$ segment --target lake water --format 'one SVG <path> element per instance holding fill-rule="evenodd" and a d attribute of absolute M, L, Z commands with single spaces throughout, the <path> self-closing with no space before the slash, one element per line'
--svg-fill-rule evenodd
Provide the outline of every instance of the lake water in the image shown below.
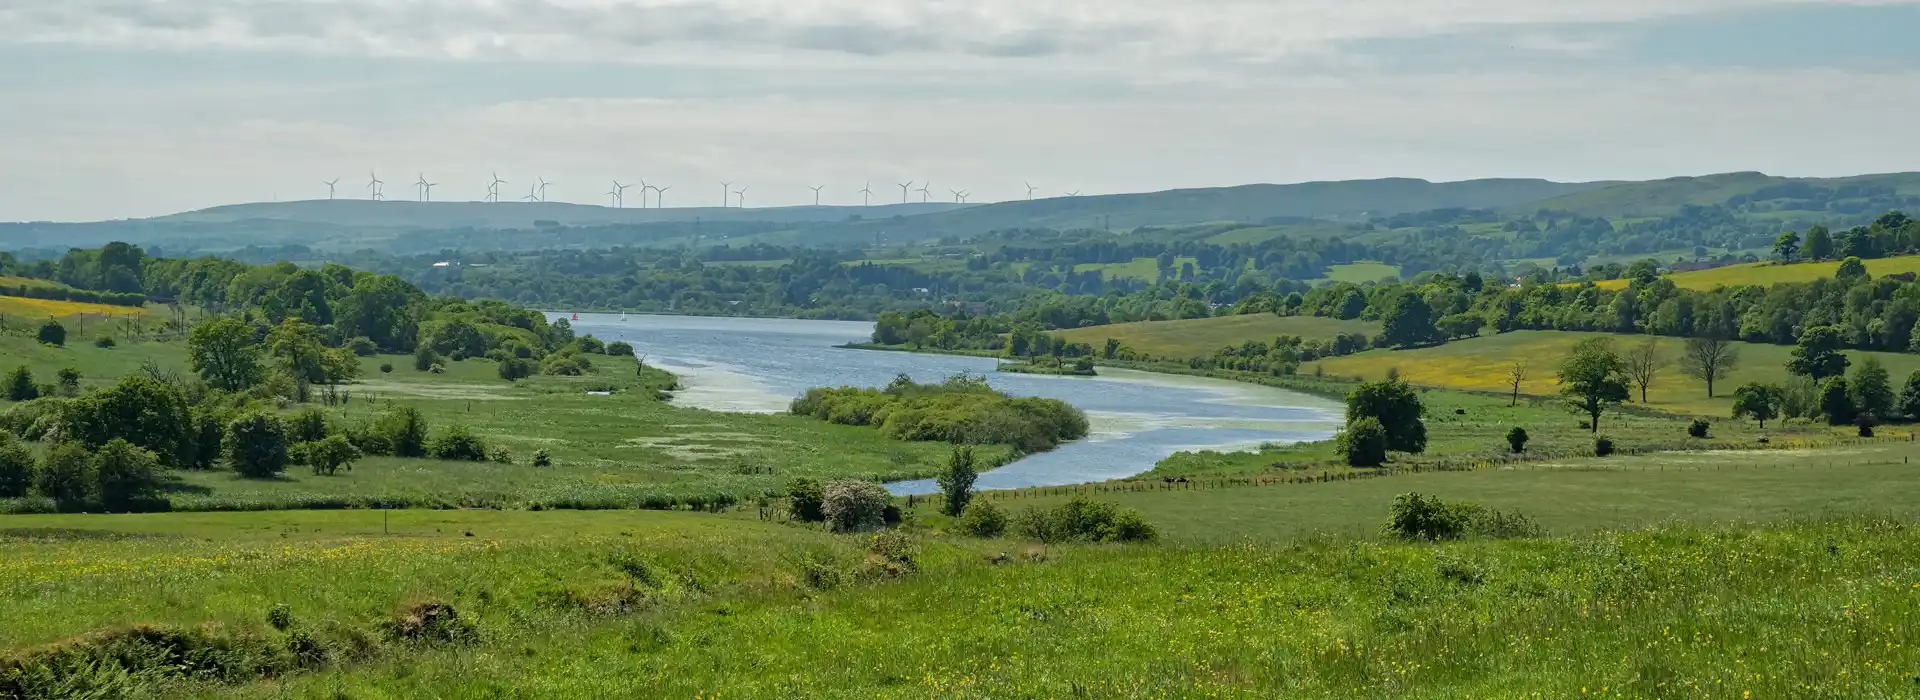
<path fill-rule="evenodd" d="M 820 386 L 883 386 L 901 373 L 927 383 L 965 372 L 985 376 L 994 387 L 1013 395 L 1060 398 L 1088 413 L 1091 436 L 981 475 L 978 488 L 999 489 L 1080 483 L 1132 476 L 1151 469 L 1161 459 L 1178 451 L 1250 449 L 1262 443 L 1328 439 L 1341 421 L 1338 404 L 1298 393 L 1236 382 L 1102 368 L 1100 377 L 1060 377 L 997 373 L 995 359 L 844 349 L 834 346 L 869 339 L 872 323 L 634 315 L 583 314 L 572 323 L 577 332 L 632 343 L 646 361 L 680 375 L 684 389 L 676 394 L 675 404 L 723 411 L 779 412 L 807 389 Z M 936 492 L 931 479 L 887 485 L 896 494 Z"/>

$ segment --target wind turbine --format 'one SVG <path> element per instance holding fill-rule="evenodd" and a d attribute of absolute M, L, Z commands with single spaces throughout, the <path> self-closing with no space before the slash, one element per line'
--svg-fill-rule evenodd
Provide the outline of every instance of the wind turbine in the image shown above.
<path fill-rule="evenodd" d="M 965 203 L 970 195 L 970 192 L 966 191 L 953 191 L 957 203 Z"/>
<path fill-rule="evenodd" d="M 544 180 L 544 177 L 539 177 L 537 186 L 539 191 L 539 201 L 544 202 L 548 201 L 546 191 L 549 186 L 557 183 L 552 183 Z"/>
<path fill-rule="evenodd" d="M 500 198 L 499 184 L 508 184 L 508 182 L 497 177 L 497 171 L 492 174 L 492 180 L 489 186 L 489 194 L 490 200 L 497 203 Z"/>
<path fill-rule="evenodd" d="M 615 208 L 619 208 L 618 206 L 620 194 L 617 189 L 615 189 L 603 194 L 609 196 L 609 205 Z"/>
<path fill-rule="evenodd" d="M 1076 190 L 1072 191 L 1063 193 L 1068 197 L 1076 197 L 1080 196 L 1080 190 Z"/>
<path fill-rule="evenodd" d="M 431 202 L 431 191 L 432 187 L 437 186 L 438 183 L 432 183 L 425 180 L 424 173 L 421 173 L 416 183 L 415 183 L 421 197 L 421 201 Z"/>
<path fill-rule="evenodd" d="M 865 184 L 862 190 L 857 192 L 863 194 L 863 206 L 870 206 L 870 199 L 872 195 L 872 192 L 870 188 L 870 181 Z"/>
<path fill-rule="evenodd" d="M 633 186 L 619 183 L 616 179 L 613 182 L 613 194 L 618 208 L 624 208 L 624 190 Z M 643 208 L 644 206 L 644 189 L 643 191 Z"/>
<path fill-rule="evenodd" d="M 737 194 L 737 203 L 738 207 L 744 209 L 745 207 L 745 194 L 747 191 L 747 186 L 743 186 L 741 189 L 733 191 L 736 196 Z"/>
<path fill-rule="evenodd" d="M 330 181 L 322 181 L 327 186 L 329 191 L 328 200 L 330 201 L 335 198 L 335 186 L 338 182 L 341 179 L 337 177 Z"/>
<path fill-rule="evenodd" d="M 824 189 L 824 185 L 811 187 L 815 195 L 815 201 L 814 206 L 820 206 L 821 191 Z"/>
<path fill-rule="evenodd" d="M 959 190 L 950 190 L 950 192 L 955 199 L 955 202 L 958 203 L 962 202 L 964 192 Z"/>
<path fill-rule="evenodd" d="M 539 197 L 536 194 L 539 185 L 530 185 L 529 194 L 521 199 L 528 202 L 536 202 L 541 201 Z"/>
<path fill-rule="evenodd" d="M 370 199 L 374 201 L 381 201 L 383 198 L 382 189 L 383 181 L 379 180 L 372 170 L 370 172 L 370 181 L 367 187 L 370 193 Z"/>
<path fill-rule="evenodd" d="M 898 183 L 898 185 L 902 190 L 902 202 L 903 204 L 907 203 L 909 189 L 913 183 L 911 180 L 906 183 Z"/>
<path fill-rule="evenodd" d="M 664 207 L 664 192 L 672 188 L 670 185 L 665 187 L 655 187 L 656 197 L 656 209 Z"/>
<path fill-rule="evenodd" d="M 731 192 L 730 188 L 732 183 L 728 181 L 722 181 L 723 197 L 722 208 L 726 208 Z"/>
<path fill-rule="evenodd" d="M 645 209 L 646 207 L 646 192 L 655 188 L 649 184 L 643 178 L 639 181 L 642 189 L 642 199 L 640 208 Z"/>
<path fill-rule="evenodd" d="M 930 196 L 930 181 L 922 184 L 921 188 L 918 190 L 923 196 L 923 203 L 929 202 Z"/>
<path fill-rule="evenodd" d="M 1034 194 L 1038 188 L 1030 184 L 1030 182 L 1023 183 L 1027 189 L 1027 198 L 1030 200 L 1034 198 Z"/>

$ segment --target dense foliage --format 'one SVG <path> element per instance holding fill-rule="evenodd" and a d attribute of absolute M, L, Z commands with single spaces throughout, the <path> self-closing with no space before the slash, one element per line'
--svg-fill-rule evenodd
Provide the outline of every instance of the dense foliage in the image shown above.
<path fill-rule="evenodd" d="M 1083 412 L 1057 399 L 1031 397 L 1015 398 L 992 388 L 980 376 L 958 375 L 938 384 L 920 384 L 903 375 L 882 389 L 851 387 L 813 389 L 791 403 L 791 413 L 840 424 L 877 427 L 896 439 L 951 442 L 958 444 L 1008 444 L 1025 453 L 1049 450 L 1060 443 L 1079 439 L 1087 435 L 1088 423 Z"/>

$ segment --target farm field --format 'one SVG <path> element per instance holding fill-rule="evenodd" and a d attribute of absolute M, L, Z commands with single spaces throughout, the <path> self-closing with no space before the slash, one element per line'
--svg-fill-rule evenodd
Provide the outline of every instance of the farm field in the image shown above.
<path fill-rule="evenodd" d="M 1319 366 L 1330 374 L 1376 379 L 1395 367 L 1406 380 L 1421 385 L 1478 391 L 1505 392 L 1509 368 L 1519 359 L 1529 362 L 1529 377 L 1523 384 L 1522 393 L 1543 396 L 1558 394 L 1556 366 L 1579 340 L 1607 334 L 1563 331 L 1517 331 L 1408 350 L 1378 350 L 1319 361 Z M 1673 361 L 1683 349 L 1685 339 L 1658 337 L 1663 357 L 1669 360 L 1649 392 L 1649 408 L 1714 416 L 1729 415 L 1733 390 L 1748 382 L 1779 382 L 1787 377 L 1784 368 L 1793 347 L 1789 346 L 1739 342 L 1739 360 L 1730 377 L 1716 383 L 1716 398 L 1708 399 L 1702 383 L 1681 374 Z M 1856 360 L 1869 355 L 1880 359 L 1897 384 L 1920 367 L 1920 354 L 1849 351 L 1845 353 Z M 1616 349 L 1622 350 L 1655 336 L 1614 334 Z"/>
<path fill-rule="evenodd" d="M 1296 335 L 1310 339 L 1328 339 L 1340 333 L 1376 334 L 1381 330 L 1378 323 L 1303 316 L 1282 317 L 1271 314 L 1247 314 L 1231 316 L 1105 325 L 1055 331 L 1049 334 L 1075 342 L 1085 342 L 1100 348 L 1107 338 L 1114 338 L 1139 353 L 1155 356 L 1180 358 L 1208 355 L 1224 347 L 1249 341 L 1272 342 L 1278 335 Z"/>
<path fill-rule="evenodd" d="M 1160 276 L 1157 260 L 1149 257 L 1142 257 L 1123 263 L 1085 263 L 1074 266 L 1076 272 L 1100 271 L 1106 279 L 1130 278 L 1150 283 L 1158 281 Z M 1197 262 L 1193 257 L 1177 257 L 1174 262 L 1173 269 L 1177 273 L 1184 264 Z"/>
<path fill-rule="evenodd" d="M 1398 277 L 1402 271 L 1399 266 L 1380 263 L 1351 263 L 1353 264 L 1332 265 L 1323 281 L 1336 282 L 1345 282 L 1357 284 L 1369 282 L 1376 282 L 1387 277 Z"/>
<path fill-rule="evenodd" d="M 1827 261 L 1784 265 L 1768 262 L 1742 264 L 1704 270 L 1667 275 L 1678 287 L 1696 290 L 1711 290 L 1722 286 L 1751 285 L 1765 286 L 1785 282 L 1806 282 L 1834 277 L 1841 261 Z M 1877 277 L 1911 272 L 1920 274 L 1920 256 L 1900 256 L 1867 260 L 1863 261 L 1870 276 Z M 1595 285 L 1612 291 L 1628 287 L 1628 280 L 1605 280 Z"/>
<path fill-rule="evenodd" d="M 9 317 L 12 322 L 38 321 L 53 318 L 84 316 L 113 317 L 144 316 L 154 312 L 151 307 L 136 307 L 94 303 L 10 296 L 0 296 L 0 314 Z"/>

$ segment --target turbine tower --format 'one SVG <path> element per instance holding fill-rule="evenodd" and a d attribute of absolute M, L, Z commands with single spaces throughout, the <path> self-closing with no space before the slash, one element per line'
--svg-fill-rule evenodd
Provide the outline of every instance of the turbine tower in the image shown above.
<path fill-rule="evenodd" d="M 870 206 L 870 199 L 872 195 L 870 180 L 868 181 L 862 189 L 857 192 L 863 195 L 863 206 Z"/>
<path fill-rule="evenodd" d="M 378 179 L 376 174 L 370 170 L 370 181 L 367 187 L 370 193 L 370 199 L 374 201 L 380 201 L 383 199 L 382 186 L 384 182 Z"/>
<path fill-rule="evenodd" d="M 647 198 L 646 194 L 648 190 L 656 189 L 643 178 L 639 180 L 642 191 L 641 208 L 645 210 Z"/>
<path fill-rule="evenodd" d="M 541 201 L 537 195 L 538 185 L 530 185 L 529 194 L 521 199 L 528 202 L 536 202 Z"/>
<path fill-rule="evenodd" d="M 741 189 L 733 191 L 737 198 L 737 206 L 740 208 L 745 209 L 745 194 L 747 191 L 747 186 L 743 186 Z"/>
<path fill-rule="evenodd" d="M 1027 189 L 1027 199 L 1031 200 L 1034 198 L 1034 194 L 1038 188 L 1030 184 L 1030 182 L 1026 182 L 1025 185 Z"/>
<path fill-rule="evenodd" d="M 322 181 L 327 186 L 329 191 L 328 200 L 330 201 L 335 198 L 335 187 L 340 179 L 337 177 L 330 181 Z"/>
<path fill-rule="evenodd" d="M 670 186 L 666 186 L 664 187 L 655 187 L 656 197 L 656 209 L 664 207 L 664 192 L 672 188 Z"/>
<path fill-rule="evenodd" d="M 824 189 L 825 185 L 810 187 L 813 191 L 815 195 L 815 199 L 814 206 L 820 206 L 821 192 Z"/>
<path fill-rule="evenodd" d="M 921 188 L 918 190 L 923 196 L 923 203 L 930 201 L 930 181 L 927 182 L 922 184 Z"/>
<path fill-rule="evenodd" d="M 1080 190 L 1076 190 L 1072 191 L 1063 193 L 1068 197 L 1076 197 L 1080 196 Z"/>
<path fill-rule="evenodd" d="M 497 177 L 497 171 L 492 174 L 492 180 L 489 186 L 489 193 L 490 201 L 497 203 L 500 199 L 500 193 L 499 186 L 503 184 L 508 184 L 508 182 Z"/>
<path fill-rule="evenodd" d="M 421 173 L 415 184 L 421 201 L 426 202 L 431 202 L 431 189 L 439 183 L 428 182 L 424 177 L 424 173 Z"/>
<path fill-rule="evenodd" d="M 609 207 L 619 208 L 618 206 L 620 194 L 617 189 L 609 191 L 603 194 L 609 197 Z"/>
<path fill-rule="evenodd" d="M 902 203 L 904 204 L 908 202 L 908 197 L 909 189 L 913 183 L 911 180 L 905 183 L 897 183 L 902 191 Z"/>
<path fill-rule="evenodd" d="M 544 180 L 544 176 L 538 178 L 537 186 L 539 193 L 538 201 L 543 202 L 548 201 L 547 194 L 547 189 L 550 185 L 555 184 Z"/>
<path fill-rule="evenodd" d="M 731 192 L 730 188 L 732 183 L 728 181 L 722 181 L 723 197 L 722 208 L 727 208 L 729 199 Z"/>
<path fill-rule="evenodd" d="M 624 190 L 633 186 L 631 185 L 626 185 L 614 180 L 612 193 L 617 208 L 624 208 Z M 644 206 L 644 190 L 643 192 L 643 208 Z"/>

